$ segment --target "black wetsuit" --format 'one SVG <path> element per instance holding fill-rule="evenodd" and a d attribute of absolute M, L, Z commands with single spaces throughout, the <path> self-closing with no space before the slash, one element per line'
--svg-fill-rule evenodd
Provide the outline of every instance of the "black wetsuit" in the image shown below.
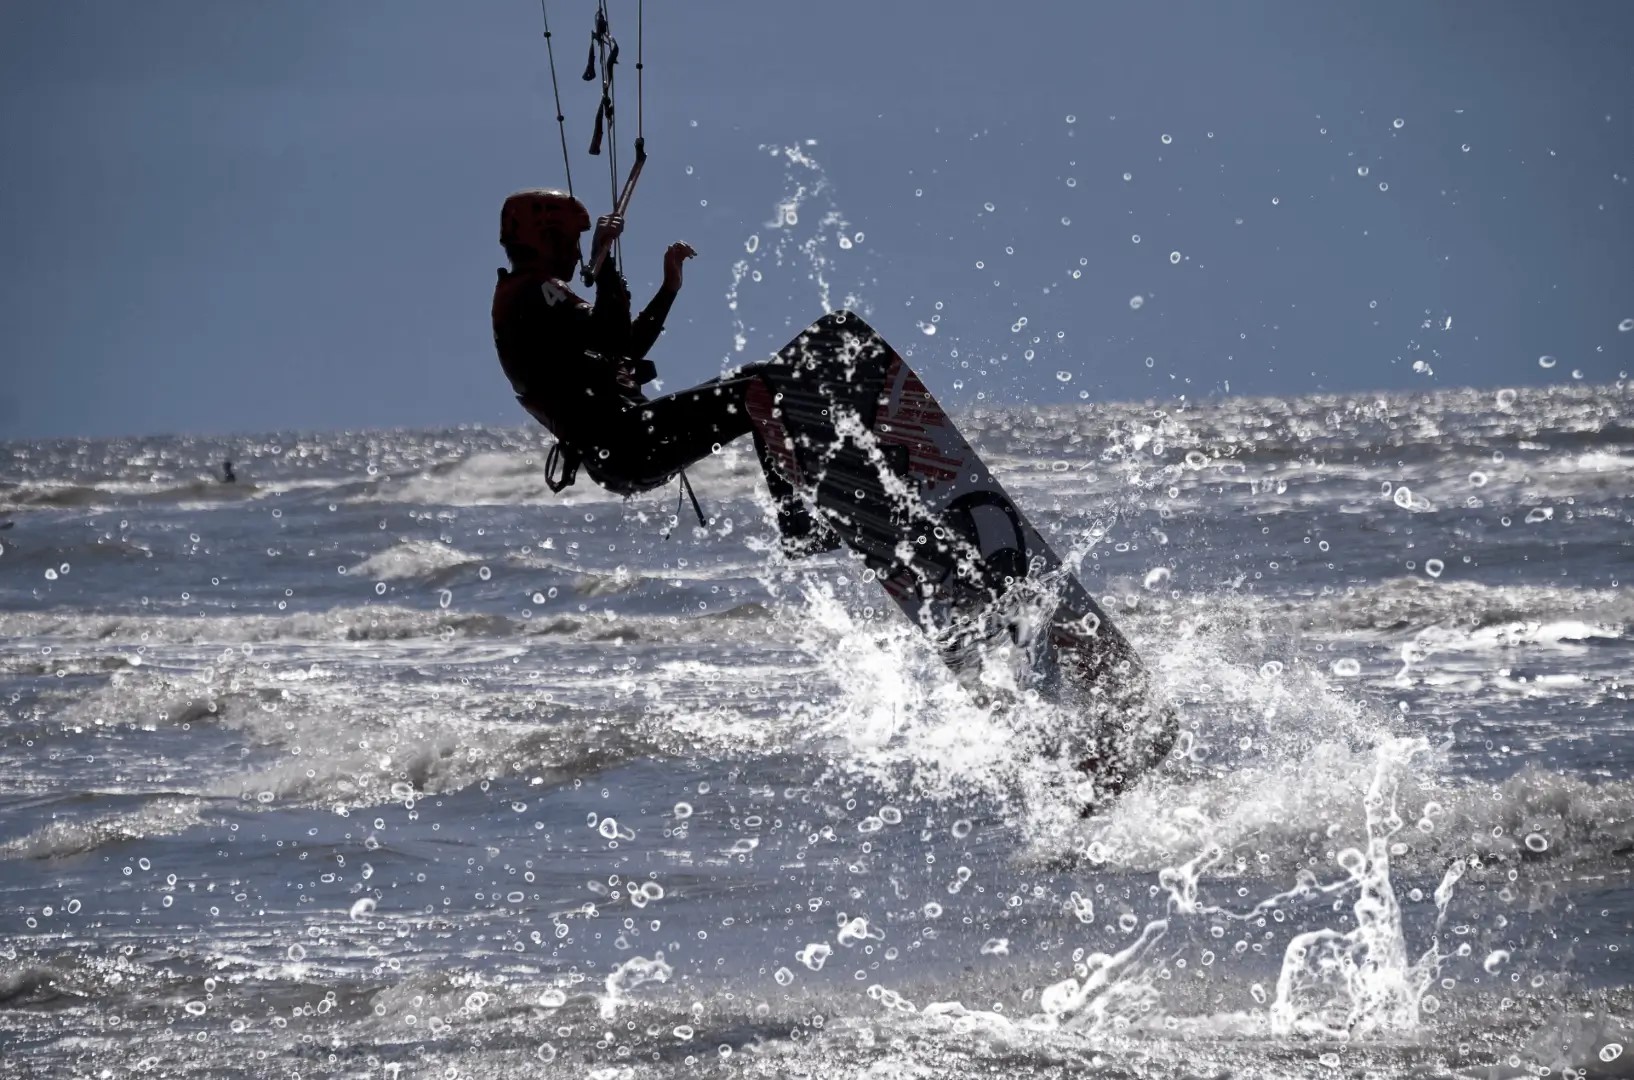
<path fill-rule="evenodd" d="M 628 288 L 608 258 L 597 281 L 594 306 L 576 295 L 566 283 L 529 270 L 500 270 L 493 305 L 494 338 L 500 361 L 520 403 L 558 437 L 572 469 L 576 459 L 601 486 L 624 495 L 655 488 L 732 440 L 752 434 L 786 539 L 805 537 L 814 527 L 788 481 L 776 470 L 751 422 L 744 399 L 756 369 L 750 366 L 686 390 L 650 400 L 639 389 L 657 375 L 647 354 L 659 335 L 676 293 L 665 288 L 632 320 Z"/>

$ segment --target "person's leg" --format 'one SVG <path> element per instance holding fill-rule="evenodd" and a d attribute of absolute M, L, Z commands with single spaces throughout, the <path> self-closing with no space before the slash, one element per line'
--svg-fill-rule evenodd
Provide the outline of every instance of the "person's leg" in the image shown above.
<path fill-rule="evenodd" d="M 813 519 L 789 481 L 782 475 L 754 427 L 746 406 L 746 394 L 755 369 L 748 368 L 676 393 L 627 407 L 587 456 L 593 474 L 611 474 L 640 485 L 660 483 L 737 438 L 750 434 L 776 508 L 780 531 L 791 554 L 832 550 L 838 542 Z"/>
<path fill-rule="evenodd" d="M 660 482 L 754 429 L 744 404 L 747 379 L 718 379 L 650 401 L 630 403 L 604 423 L 587 455 L 597 469 L 636 482 Z"/>

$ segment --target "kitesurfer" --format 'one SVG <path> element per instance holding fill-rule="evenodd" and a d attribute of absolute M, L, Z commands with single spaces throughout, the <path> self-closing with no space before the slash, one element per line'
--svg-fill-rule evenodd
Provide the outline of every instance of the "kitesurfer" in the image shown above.
<path fill-rule="evenodd" d="M 751 422 L 744 400 L 755 369 L 749 367 L 676 393 L 650 399 L 641 390 L 657 376 L 648 357 L 683 282 L 683 264 L 696 253 L 687 243 L 672 243 L 664 253 L 662 286 L 640 314 L 632 318 L 630 292 L 609 251 L 624 229 L 620 215 L 603 216 L 596 224 L 593 250 L 606 253 L 594 277 L 594 304 L 578 296 L 568 283 L 583 258 L 579 242 L 592 223 L 585 205 L 567 192 L 531 188 L 509 195 L 501 210 L 500 240 L 511 265 L 499 270 L 492 311 L 495 344 L 502 367 L 523 407 L 557 437 L 545 470 L 553 492 L 572 484 L 580 465 L 603 488 L 623 496 L 650 490 L 684 474 L 683 470 L 740 436 L 752 435 L 775 504 L 784 551 L 792 557 L 833 549 L 838 543 L 831 532 L 816 522 L 784 477 L 776 470 Z"/>

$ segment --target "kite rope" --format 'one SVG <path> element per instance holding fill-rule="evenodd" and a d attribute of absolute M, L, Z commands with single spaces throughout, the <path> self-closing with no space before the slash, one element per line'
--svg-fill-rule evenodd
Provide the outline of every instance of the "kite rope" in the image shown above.
<path fill-rule="evenodd" d="M 565 132 L 565 116 L 562 109 L 553 52 L 552 35 L 549 25 L 546 0 L 540 0 L 541 12 L 544 25 L 544 34 L 554 99 L 566 180 L 569 194 L 573 195 L 573 186 L 570 160 Z"/>

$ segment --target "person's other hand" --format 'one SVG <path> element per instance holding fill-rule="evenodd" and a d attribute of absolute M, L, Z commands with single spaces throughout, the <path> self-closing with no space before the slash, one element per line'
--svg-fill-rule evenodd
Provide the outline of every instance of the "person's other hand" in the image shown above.
<path fill-rule="evenodd" d="M 665 289 L 672 291 L 679 291 L 683 283 L 683 265 L 686 260 L 696 256 L 696 251 L 690 245 L 683 242 L 677 242 L 670 245 L 664 254 L 663 263 L 663 284 Z"/>

